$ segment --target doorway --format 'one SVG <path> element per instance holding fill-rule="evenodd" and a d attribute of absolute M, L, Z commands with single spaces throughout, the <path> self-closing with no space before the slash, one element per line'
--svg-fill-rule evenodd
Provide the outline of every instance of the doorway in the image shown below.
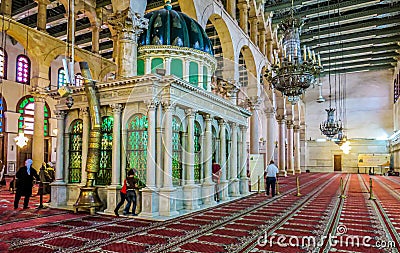
<path fill-rule="evenodd" d="M 342 156 L 340 155 L 334 155 L 334 169 L 335 173 L 337 171 L 339 172 L 340 171 L 341 173 L 342 169 L 342 164 L 341 166 Z"/>

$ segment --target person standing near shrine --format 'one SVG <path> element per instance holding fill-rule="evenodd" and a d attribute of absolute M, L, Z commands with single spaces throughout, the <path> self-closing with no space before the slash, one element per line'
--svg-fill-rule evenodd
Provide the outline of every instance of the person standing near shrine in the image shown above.
<path fill-rule="evenodd" d="M 135 190 L 138 188 L 138 180 L 139 179 L 135 178 L 135 173 L 133 169 L 132 169 L 128 171 L 128 176 L 126 180 L 126 191 L 127 189 L 126 197 L 127 203 L 126 205 L 123 213 L 124 215 L 132 213 L 132 217 L 138 215 L 135 213 L 137 204 L 136 202 L 137 198 Z M 130 212 L 130 208 L 132 204 L 133 208 L 132 206 L 132 212 Z"/>
<path fill-rule="evenodd" d="M 123 186 L 120 191 L 120 200 L 115 209 L 114 210 L 115 215 L 118 217 L 119 217 L 119 210 L 122 205 L 123 205 L 126 199 L 127 189 L 126 180 L 125 178 L 123 185 Z"/>
<path fill-rule="evenodd" d="M 266 181 L 266 195 L 268 196 L 271 188 L 271 191 L 272 197 L 275 197 L 275 185 L 277 180 L 277 176 L 279 172 L 279 170 L 277 166 L 275 165 L 273 160 L 271 160 L 265 171 Z"/>
<path fill-rule="evenodd" d="M 214 158 L 212 161 L 212 177 L 213 181 L 215 184 L 215 191 L 214 200 L 218 202 L 219 202 L 219 187 L 220 179 L 222 171 L 221 170 L 221 166 L 217 163 L 216 162 Z"/>
<path fill-rule="evenodd" d="M 29 200 L 32 194 L 33 182 L 35 178 L 37 181 L 41 181 L 37 172 L 32 166 L 33 161 L 31 159 L 27 159 L 25 162 L 25 166 L 20 168 L 17 172 L 16 175 L 16 191 L 14 203 L 14 209 L 18 208 L 19 201 L 22 196 L 24 196 L 24 203 L 23 207 L 24 209 L 28 209 Z"/>

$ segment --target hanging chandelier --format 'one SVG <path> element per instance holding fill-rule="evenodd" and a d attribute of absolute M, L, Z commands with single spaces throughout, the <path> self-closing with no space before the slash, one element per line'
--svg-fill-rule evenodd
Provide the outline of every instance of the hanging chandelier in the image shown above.
<path fill-rule="evenodd" d="M 288 101 L 294 104 L 300 99 L 300 97 L 311 84 L 315 84 L 319 75 L 322 70 L 320 55 L 311 50 L 309 47 L 303 46 L 303 53 L 302 55 L 300 41 L 301 28 L 303 24 L 300 20 L 293 17 L 293 0 L 292 2 L 291 15 L 279 24 L 278 31 L 282 31 L 283 35 L 281 41 L 281 47 L 282 51 L 280 57 L 275 50 L 272 59 L 271 69 L 266 73 L 266 77 L 272 87 L 279 91 L 288 98 Z"/>
<path fill-rule="evenodd" d="M 327 109 L 324 110 L 327 112 L 327 120 L 321 123 L 320 125 L 320 129 L 323 135 L 324 135 L 329 138 L 333 138 L 339 131 L 341 127 L 339 122 L 335 120 L 335 116 L 334 114 L 336 110 L 337 109 L 331 108 Z"/>

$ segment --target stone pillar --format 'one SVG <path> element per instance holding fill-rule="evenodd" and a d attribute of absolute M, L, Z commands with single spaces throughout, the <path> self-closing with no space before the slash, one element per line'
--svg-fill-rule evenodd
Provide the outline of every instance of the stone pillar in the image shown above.
<path fill-rule="evenodd" d="M 260 141 L 259 132 L 259 127 L 261 124 L 261 117 L 260 106 L 261 100 L 257 98 L 253 98 L 250 100 L 251 106 L 252 115 L 250 118 L 250 154 L 259 154 L 259 139 Z"/>
<path fill-rule="evenodd" d="M 82 159 L 81 180 L 81 185 L 86 185 L 87 177 L 87 173 L 86 169 L 87 159 L 89 148 L 89 141 L 91 126 L 89 112 L 88 108 L 84 107 L 86 108 L 81 108 L 82 117 L 83 121 L 82 145 Z"/>
<path fill-rule="evenodd" d="M 164 130 L 163 143 L 164 148 L 163 151 L 164 163 L 163 186 L 160 190 L 159 201 L 159 214 L 162 216 L 174 216 L 179 214 L 176 210 L 176 190 L 173 186 L 172 177 L 172 118 L 174 107 L 170 101 L 163 101 L 164 114 L 163 121 Z"/>
<path fill-rule="evenodd" d="M 266 55 L 269 62 L 271 63 L 273 62 L 272 57 L 273 59 L 273 41 L 270 39 L 267 40 L 266 51 Z"/>
<path fill-rule="evenodd" d="M 287 173 L 293 175 L 294 175 L 293 150 L 293 122 L 292 120 L 288 120 L 286 123 L 287 127 L 287 134 L 288 132 L 287 141 Z"/>
<path fill-rule="evenodd" d="M 212 146 L 212 117 L 208 114 L 206 115 L 205 116 L 205 149 L 202 149 L 205 151 L 204 162 L 204 181 L 202 187 L 202 197 L 204 205 L 208 206 L 209 205 L 215 204 L 214 196 L 215 192 L 215 184 L 212 180 L 212 151 L 213 153 Z"/>
<path fill-rule="evenodd" d="M 55 115 L 57 119 L 57 135 L 56 158 L 55 181 L 51 185 L 51 189 L 52 193 L 51 198 L 51 207 L 66 206 L 67 202 L 66 191 L 65 172 L 64 159 L 64 141 L 65 121 L 65 117 L 66 113 L 63 111 L 55 111 Z"/>
<path fill-rule="evenodd" d="M 258 45 L 258 20 L 257 16 L 250 18 L 250 35 L 251 39 L 256 46 Z"/>
<path fill-rule="evenodd" d="M 148 20 L 139 16 L 135 15 L 130 8 L 125 9 L 125 10 L 111 14 L 108 19 L 108 22 L 113 28 L 117 33 L 118 37 L 118 50 L 116 59 L 117 61 L 117 78 L 125 78 L 132 77 L 137 75 L 137 49 L 138 45 L 137 40 L 142 31 L 147 28 L 148 24 Z"/>
<path fill-rule="evenodd" d="M 266 150 L 266 162 L 268 165 L 270 160 L 273 160 L 274 156 L 275 144 L 275 116 L 274 109 L 270 108 L 272 109 L 268 109 L 265 111 L 266 117 L 266 125 L 267 131 L 266 135 L 267 141 L 266 140 L 267 145 Z"/>
<path fill-rule="evenodd" d="M 194 175 L 194 162 L 195 164 L 194 157 L 194 123 L 196 112 L 196 110 L 190 109 L 185 110 L 187 122 L 187 133 L 185 165 L 185 184 L 183 187 L 184 201 L 184 205 L 185 209 L 194 210 L 199 208 L 198 203 L 198 188 L 195 184 Z"/>
<path fill-rule="evenodd" d="M 260 51 L 262 52 L 262 54 L 266 56 L 266 51 L 267 53 L 266 46 L 266 31 L 264 28 L 260 30 L 259 43 L 258 43 Z"/>
<path fill-rule="evenodd" d="M 152 218 L 159 215 L 159 201 L 158 190 L 156 187 L 156 129 L 156 109 L 158 105 L 158 101 L 152 100 L 147 102 L 148 108 L 147 114 L 148 120 L 148 125 L 147 158 L 146 184 L 146 187 L 142 191 L 142 211 L 140 214 L 141 217 L 145 217 Z M 172 179 L 172 167 L 171 169 L 171 181 Z"/>
<path fill-rule="evenodd" d="M 92 36 L 92 51 L 93 53 L 98 54 L 99 52 L 99 47 L 100 25 L 94 24 L 91 26 Z"/>
<path fill-rule="evenodd" d="M 219 123 L 220 134 L 219 132 L 220 139 L 220 163 L 222 174 L 221 172 L 220 186 L 221 194 L 221 200 L 229 200 L 228 189 L 227 170 L 230 168 L 227 166 L 226 151 L 227 147 L 226 146 L 226 124 L 224 120 L 220 118 Z"/>
<path fill-rule="evenodd" d="M 238 4 L 238 7 L 240 16 L 240 20 L 239 25 L 246 35 L 247 33 L 248 35 L 248 4 L 246 0 L 242 1 L 241 0 Z"/>
<path fill-rule="evenodd" d="M 293 129 L 294 131 L 294 171 L 299 174 L 301 173 L 300 160 L 300 126 L 298 125 L 294 125 Z"/>
<path fill-rule="evenodd" d="M 226 7 L 228 9 L 226 9 L 229 15 L 235 20 L 236 20 L 236 0 L 227 0 Z"/>
<path fill-rule="evenodd" d="M 45 99 L 45 95 L 37 93 L 33 93 L 34 101 L 34 123 L 35 121 L 34 128 L 32 148 L 32 154 L 33 166 L 38 172 L 41 167 L 44 160 L 44 113 Z"/>
<path fill-rule="evenodd" d="M 37 24 L 37 30 L 44 32 L 46 32 L 47 16 L 47 5 L 51 3 L 50 2 L 49 0 L 37 0 L 38 5 Z"/>
<path fill-rule="evenodd" d="M 156 188 L 161 188 L 163 185 L 163 165 L 162 138 L 163 131 L 162 120 L 162 104 L 160 103 L 159 102 L 156 114 L 157 121 L 156 119 L 157 126 L 156 129 L 156 136 L 157 146 L 156 144 L 157 155 L 156 160 L 157 158 L 157 162 L 156 167 L 157 165 L 156 174 Z"/>
<path fill-rule="evenodd" d="M 249 192 L 249 179 L 247 176 L 247 127 L 245 126 L 240 126 L 241 144 L 239 152 L 240 160 L 239 170 L 240 172 L 240 194 L 243 195 L 247 195 Z"/>
<path fill-rule="evenodd" d="M 106 187 L 107 191 L 107 208 L 104 213 L 113 213 L 117 203 L 118 203 L 120 195 L 119 193 L 121 188 L 121 113 L 123 106 L 120 104 L 112 104 L 111 107 L 113 111 L 113 117 L 114 121 L 113 125 L 112 156 L 112 174 L 111 185 Z"/>
<path fill-rule="evenodd" d="M 171 61 L 172 59 L 168 57 L 169 58 L 165 58 L 165 67 L 166 71 L 165 75 L 171 75 Z"/>
<path fill-rule="evenodd" d="M 286 121 L 285 116 L 281 115 L 277 115 L 278 127 L 278 159 L 279 159 L 278 163 L 278 167 L 280 172 L 279 174 L 282 176 L 287 176 L 286 168 L 286 164 L 285 157 L 286 159 L 285 150 L 285 141 L 286 125 L 285 127 Z"/>
<path fill-rule="evenodd" d="M 1 1 L 1 11 L 3 15 L 7 17 L 11 17 L 12 11 L 12 0 L 5 0 Z"/>
<path fill-rule="evenodd" d="M 231 126 L 231 131 L 232 131 L 231 135 L 232 145 L 231 152 L 230 157 L 231 155 L 230 174 L 230 183 L 229 192 L 230 196 L 235 197 L 239 196 L 239 181 L 237 177 L 238 167 L 238 148 L 237 131 L 237 127 L 236 123 L 232 123 Z"/>
<path fill-rule="evenodd" d="M 184 64 L 183 67 L 183 80 L 187 81 L 188 82 L 189 82 L 190 68 L 190 60 L 188 59 L 184 59 L 183 64 Z"/>

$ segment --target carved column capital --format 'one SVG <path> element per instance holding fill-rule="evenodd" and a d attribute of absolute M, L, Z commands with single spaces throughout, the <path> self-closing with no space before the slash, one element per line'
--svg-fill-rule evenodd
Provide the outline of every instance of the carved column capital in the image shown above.
<path fill-rule="evenodd" d="M 185 109 L 185 112 L 186 116 L 191 117 L 195 117 L 195 116 L 197 112 L 197 110 L 193 109 L 189 108 L 191 109 Z"/>
<path fill-rule="evenodd" d="M 64 119 L 67 113 L 66 111 L 60 110 L 54 110 L 54 114 L 56 117 L 56 119 Z"/>
<path fill-rule="evenodd" d="M 294 132 L 298 132 L 300 130 L 300 126 L 299 125 L 295 125 L 293 126 Z"/>
<path fill-rule="evenodd" d="M 114 113 L 121 113 L 124 107 L 122 104 L 115 103 L 117 104 L 111 104 L 110 106 L 112 109 Z"/>
<path fill-rule="evenodd" d="M 149 20 L 140 16 L 138 13 L 133 13 L 131 9 L 127 7 L 127 9 L 113 13 L 108 16 L 107 23 L 113 27 L 117 32 L 120 36 L 120 39 L 124 39 L 133 40 L 137 41 L 138 36 L 142 33 L 144 29 L 147 29 Z"/>
<path fill-rule="evenodd" d="M 80 108 L 80 112 L 81 112 L 83 116 L 89 116 L 89 109 L 86 107 L 82 107 L 84 108 Z"/>
<path fill-rule="evenodd" d="M 278 124 L 282 124 L 285 123 L 286 119 L 286 116 L 284 115 L 276 115 L 276 119 L 278 122 Z"/>
<path fill-rule="evenodd" d="M 175 111 L 176 104 L 173 102 L 169 100 L 162 100 L 161 103 L 163 107 L 164 111 L 169 110 L 173 111 L 174 109 Z"/>
<path fill-rule="evenodd" d="M 286 123 L 288 129 L 293 129 L 294 124 L 293 126 L 293 120 L 287 120 Z"/>
<path fill-rule="evenodd" d="M 145 101 L 144 102 L 150 111 L 151 110 L 155 110 L 161 102 L 157 99 L 153 99 Z"/>

